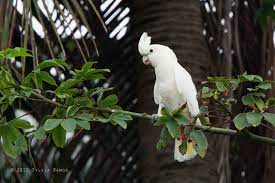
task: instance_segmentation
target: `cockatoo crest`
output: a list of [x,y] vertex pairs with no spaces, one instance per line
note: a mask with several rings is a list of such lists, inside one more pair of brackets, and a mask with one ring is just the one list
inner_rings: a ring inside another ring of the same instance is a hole
[[151,43],[151,37],[148,36],[147,32],[144,32],[140,38],[138,45],[138,50],[141,55],[145,55],[149,54],[150,49],[149,47]]

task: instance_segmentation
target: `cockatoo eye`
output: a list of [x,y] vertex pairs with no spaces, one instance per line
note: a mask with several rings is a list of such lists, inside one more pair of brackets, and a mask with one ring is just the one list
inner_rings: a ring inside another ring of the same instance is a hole
[[151,54],[153,51],[153,49],[150,49]]

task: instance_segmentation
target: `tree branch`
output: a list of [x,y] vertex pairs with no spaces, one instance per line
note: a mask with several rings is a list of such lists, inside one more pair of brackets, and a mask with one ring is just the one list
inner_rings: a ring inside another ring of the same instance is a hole
[[[239,131],[226,128],[220,128],[209,126],[203,126],[194,125],[194,127],[195,129],[204,131],[210,133],[224,135],[236,136],[240,136],[254,141],[258,143],[264,144],[268,144],[274,146],[275,146],[275,139],[270,138],[257,135],[256,135],[252,133],[247,130]],[[110,108],[98,107],[92,107],[91,110],[94,111],[104,112],[117,113],[125,114],[134,117],[150,120],[154,122],[158,120],[151,115],[144,113],[137,113],[128,111],[111,109]]]
[[[254,141],[258,143],[264,144],[268,144],[274,146],[275,146],[275,139],[256,135],[250,132],[246,129],[246,130],[239,131],[226,128],[221,128],[209,126],[203,126],[193,125],[195,129],[215,134],[225,135],[236,136],[240,136]],[[144,113],[139,113],[121,110],[111,109],[112,108],[98,107],[92,107],[88,109],[92,111],[102,112],[115,113],[119,113],[129,115],[133,117],[144,119],[151,120],[153,123],[159,120],[151,115]],[[59,103],[51,100],[39,94],[36,93],[33,95],[41,99],[46,102],[56,106],[59,107],[67,107]],[[231,115],[233,114],[225,107],[223,108]]]
[[36,93],[32,93],[34,96],[42,100],[43,100],[43,101],[56,106],[59,107],[65,107],[65,106],[59,103],[49,99],[40,94]]

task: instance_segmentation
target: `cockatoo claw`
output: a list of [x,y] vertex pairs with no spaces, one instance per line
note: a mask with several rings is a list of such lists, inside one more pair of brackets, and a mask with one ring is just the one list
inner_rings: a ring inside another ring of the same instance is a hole
[[153,114],[151,115],[152,117],[152,121],[155,122],[159,119],[160,115],[158,114]]

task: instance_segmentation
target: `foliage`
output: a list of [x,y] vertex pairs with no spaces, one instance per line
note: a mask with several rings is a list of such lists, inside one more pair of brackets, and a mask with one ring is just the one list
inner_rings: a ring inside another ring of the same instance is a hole
[[[202,99],[207,103],[211,100],[217,103],[229,114],[233,117],[233,121],[235,126],[238,130],[243,130],[243,129],[251,126],[256,127],[265,122],[275,126],[274,119],[275,121],[275,114],[270,113],[268,112],[271,107],[274,106],[274,97],[266,98],[265,91],[272,89],[272,87],[275,83],[274,81],[263,80],[263,78],[257,75],[249,75],[245,73],[235,78],[213,77],[208,78],[208,80],[202,90]],[[232,95],[228,95],[241,86],[247,86],[245,95],[241,96],[240,101]],[[242,113],[236,114],[232,114],[228,107],[232,104],[242,105],[244,110]]]
[[[2,118],[0,122],[0,129],[1,143],[4,150],[7,155],[13,158],[18,157],[22,151],[28,151],[28,147],[27,138],[35,137],[40,140],[51,138],[54,143],[58,147],[64,147],[66,144],[66,132],[73,132],[83,130],[91,130],[91,125],[96,122],[118,125],[126,129],[129,121],[136,117],[148,119],[155,119],[147,114],[136,113],[122,110],[118,103],[118,97],[114,94],[107,94],[112,88],[97,87],[93,87],[96,81],[105,79],[104,75],[110,71],[107,69],[97,69],[93,67],[96,62],[88,62],[83,65],[81,69],[71,70],[69,76],[63,81],[59,82],[46,71],[53,67],[65,70],[70,68],[65,61],[58,59],[53,59],[44,61],[38,65],[23,79],[18,81],[10,71],[6,64],[0,65],[0,117]],[[208,127],[212,128],[209,118],[213,117],[208,110],[208,106],[213,102],[217,105],[216,110],[221,111],[227,115],[222,118],[233,123],[239,131],[244,132],[249,128],[258,126],[264,123],[275,126],[275,114],[268,112],[271,107],[275,105],[275,97],[266,98],[265,92],[271,89],[275,82],[273,81],[265,81],[259,76],[245,73],[234,78],[218,77],[209,77],[207,81],[203,82],[200,98],[203,104],[200,109],[200,114],[194,117],[190,117],[185,107],[172,111],[166,109],[162,109],[160,117],[154,121],[154,126],[162,126],[159,142],[157,144],[157,149],[161,149],[167,146],[171,140],[177,138],[182,140],[182,144],[180,147],[180,152],[185,155],[187,147],[187,141],[191,140],[197,153],[203,158],[206,154],[208,143],[204,132]],[[21,116],[17,118],[9,120],[5,117],[6,110],[20,101],[27,101],[29,100],[38,100],[53,106],[51,111],[45,115],[38,128],[32,131],[29,130],[33,128],[28,121],[23,120]],[[0,56],[3,61],[8,62],[11,58],[19,56],[31,56],[28,50],[20,48],[8,49],[0,52]],[[233,94],[240,87],[246,88],[246,94],[236,99]],[[242,113],[234,114],[229,107],[233,105],[239,105],[244,109]],[[207,128],[199,129],[196,123],[199,120]],[[226,133],[224,128],[216,129],[212,131],[221,131],[222,134]],[[89,83],[91,87],[83,89],[84,83]],[[249,135],[255,139],[258,137],[253,134]]]
[[[115,94],[107,95],[108,89],[101,87],[90,88],[85,91],[82,87],[84,82],[88,82],[92,83],[96,80],[100,80],[105,79],[104,74],[110,71],[107,69],[97,69],[93,68],[95,62],[88,62],[84,64],[80,70],[76,69],[70,72],[70,77],[59,84],[56,81],[46,70],[52,67],[56,67],[65,70],[69,67],[65,61],[58,59],[46,60],[41,63],[35,68],[21,81],[17,81],[10,72],[6,65],[0,65],[0,105],[2,118],[0,124],[0,134],[2,141],[2,145],[4,150],[9,157],[15,158],[23,151],[28,150],[26,137],[33,136],[43,141],[50,136],[57,147],[64,147],[66,138],[65,137],[66,132],[73,132],[77,130],[90,130],[93,122],[111,123],[126,128],[128,121],[132,120],[132,117],[126,114],[94,111],[94,107],[99,107],[113,109],[122,109],[117,105],[118,99]],[[40,127],[36,130],[27,133],[25,130],[32,128],[29,122],[19,118],[8,121],[4,116],[6,110],[20,100],[33,100],[34,98],[53,105],[53,109],[41,123]],[[0,52],[0,59],[10,59],[19,56],[32,56],[28,51],[22,48],[16,48],[14,49],[7,49]],[[51,85],[52,90],[45,90],[45,85]],[[53,94],[52,98],[45,98],[49,94]]]
[[[193,128],[193,126],[198,118],[196,118],[193,120],[188,117],[187,116],[181,109],[171,112],[165,109],[164,108],[161,112],[161,116],[156,123],[153,124],[156,126],[162,126],[163,124],[163,128],[161,133],[160,138],[157,144],[157,149],[161,149],[165,147],[169,142],[172,139],[178,138],[179,140],[181,137],[181,128],[183,129],[184,126],[184,133],[185,137],[183,138],[187,139],[192,140],[193,144],[195,144],[195,149],[201,157],[205,156],[208,145],[206,138],[204,134],[201,130],[197,130]],[[185,154],[187,149],[186,146],[187,140],[183,140],[183,143],[179,151],[183,154]]]
[[[199,119],[203,125],[210,125],[209,116],[223,119],[225,121],[233,122],[238,131],[244,131],[248,128],[252,127],[256,127],[261,124],[266,123],[275,126],[275,114],[268,112],[275,103],[275,97],[266,98],[265,91],[272,89],[272,87],[275,83],[274,81],[268,81],[257,75],[250,75],[246,73],[234,78],[222,77],[208,77],[208,81],[203,82],[203,86],[200,93],[201,93],[200,98],[202,102],[201,111],[197,117],[191,119],[181,110],[170,112],[166,110],[162,110],[162,115],[155,124],[157,126],[164,125],[157,147],[159,149],[164,148],[172,138],[176,138],[180,139],[180,129],[184,128],[185,139],[190,138],[195,144],[194,148],[200,156],[204,157],[208,144],[205,136],[202,130],[198,130],[194,128],[195,121]],[[211,116],[208,110],[208,106],[213,103],[217,105],[216,111],[221,111],[227,115],[222,117],[216,116]],[[246,88],[246,94],[239,98],[234,97],[233,92],[242,87]],[[241,113],[235,114],[229,108],[233,105],[237,105],[245,110]],[[183,155],[186,151],[186,145],[187,141],[183,140],[179,150]]]

